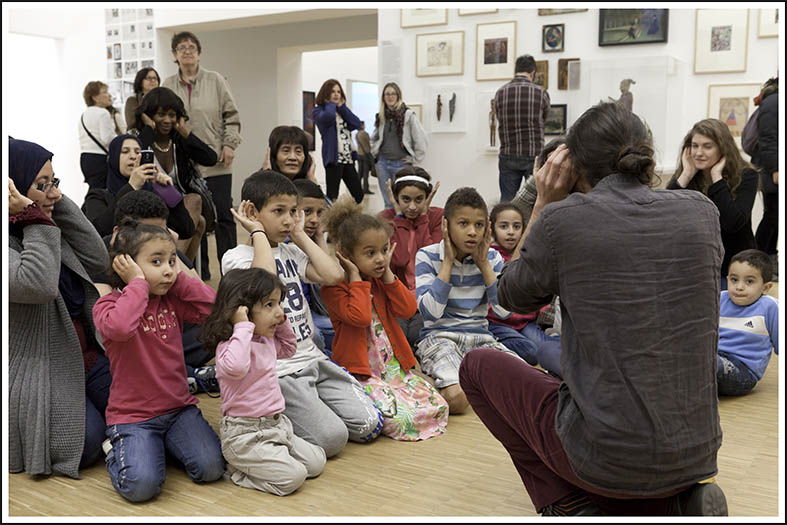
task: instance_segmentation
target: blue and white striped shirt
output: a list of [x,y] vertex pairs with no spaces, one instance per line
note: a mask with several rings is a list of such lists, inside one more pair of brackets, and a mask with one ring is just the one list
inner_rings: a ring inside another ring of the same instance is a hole
[[[424,319],[424,327],[421,331],[421,339],[431,333],[448,331],[455,332],[483,334],[488,333],[487,313],[490,304],[499,318],[506,318],[511,314],[498,304],[497,291],[497,280],[487,287],[480,269],[469,254],[462,262],[453,260],[450,284],[437,278],[444,256],[444,241],[421,248],[415,257],[416,295],[419,309]],[[504,263],[502,256],[495,249],[489,248],[487,258],[494,272],[499,275]]]

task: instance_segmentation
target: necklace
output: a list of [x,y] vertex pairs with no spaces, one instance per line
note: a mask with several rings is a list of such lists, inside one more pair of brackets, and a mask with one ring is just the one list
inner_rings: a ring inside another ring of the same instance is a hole
[[153,144],[154,148],[163,153],[169,152],[170,149],[172,145],[172,141],[171,137],[168,141],[168,145],[164,148],[160,147],[157,142],[154,141]]

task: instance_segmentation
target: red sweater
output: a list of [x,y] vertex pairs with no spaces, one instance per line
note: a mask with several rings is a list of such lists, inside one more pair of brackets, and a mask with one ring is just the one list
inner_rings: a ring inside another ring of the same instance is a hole
[[[540,310],[527,314],[521,314],[513,312],[511,314],[508,318],[504,319],[499,318],[494,312],[490,306],[487,317],[487,321],[508,326],[518,331],[522,330],[528,323],[536,320],[540,312],[550,307],[548,305]],[[509,262],[512,256],[512,254],[506,251],[504,248],[493,242],[491,247],[497,250],[501,255],[505,263]]]
[[438,207],[430,207],[427,213],[420,216],[416,220],[411,220],[401,215],[395,215],[394,209],[386,209],[379,213],[380,217],[392,223],[394,232],[391,238],[391,243],[397,242],[396,248],[391,260],[390,266],[392,271],[412,293],[415,293],[415,257],[418,250],[423,247],[438,243],[442,240],[442,225],[443,209]]
[[334,361],[354,374],[371,375],[369,364],[366,331],[372,324],[372,301],[390,342],[394,354],[403,370],[407,371],[415,365],[415,359],[409,344],[398,323],[396,318],[410,318],[417,311],[417,305],[414,295],[397,279],[389,284],[384,283],[380,278],[371,281],[342,282],[334,286],[322,286],[321,293],[335,331],[335,335],[332,346],[332,356]]
[[149,297],[149,287],[146,280],[139,278],[132,279],[122,292],[115,290],[99,299],[92,310],[96,328],[101,335],[110,365],[112,380],[108,405],[105,412],[107,425],[141,422],[166,414],[172,413],[186,406],[198,404],[198,399],[189,393],[182,344],[182,321],[202,324],[211,311],[215,300],[215,290],[198,280],[181,273],[166,295]]

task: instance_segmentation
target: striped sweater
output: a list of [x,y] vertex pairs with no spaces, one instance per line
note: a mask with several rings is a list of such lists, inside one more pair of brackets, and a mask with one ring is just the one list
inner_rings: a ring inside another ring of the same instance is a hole
[[[497,291],[497,280],[487,287],[482,274],[472,257],[468,255],[462,262],[453,260],[450,283],[445,282],[437,278],[444,256],[444,241],[421,248],[417,253],[415,258],[416,294],[419,310],[424,318],[424,327],[421,331],[420,338],[434,333],[446,331],[481,334],[488,333],[487,313],[490,305],[495,313],[503,320],[511,314],[498,304]],[[490,248],[487,257],[495,273],[499,274],[504,264],[502,256],[494,249]]]

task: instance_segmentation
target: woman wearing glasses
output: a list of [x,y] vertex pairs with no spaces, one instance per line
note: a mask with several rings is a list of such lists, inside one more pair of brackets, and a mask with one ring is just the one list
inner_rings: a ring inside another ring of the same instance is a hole
[[104,411],[107,404],[111,379],[108,360],[95,338],[92,309],[99,296],[88,275],[106,271],[109,265],[108,255],[101,238],[73,201],[60,193],[51,162],[52,153],[35,143],[9,138],[9,297],[8,312],[9,362],[9,470],[13,473],[25,472],[31,475],[61,475],[78,478],[78,470],[91,464],[103,456],[101,444],[105,437]]
[[86,183],[92,188],[105,188],[107,175],[106,160],[108,144],[116,136],[124,132],[126,126],[125,122],[117,122],[123,119],[112,106],[112,96],[108,91],[108,85],[100,81],[90,81],[83,90],[83,98],[87,107],[81,116],[78,129],[80,146],[80,166]]
[[137,108],[141,103],[144,96],[153,89],[159,87],[161,83],[160,77],[154,68],[150,67],[146,67],[139,70],[135,78],[133,86],[135,95],[128,98],[125,105],[125,116],[126,122],[129,128],[135,125],[135,113]]
[[[236,150],[241,141],[239,112],[226,80],[221,74],[203,68],[200,64],[201,45],[197,37],[192,33],[186,31],[174,34],[171,43],[172,53],[179,66],[178,73],[165,79],[162,86],[170,89],[180,97],[190,118],[189,123],[193,132],[218,154],[218,163],[211,167],[199,166],[200,171],[212,193],[217,212],[216,239],[217,254],[219,262],[226,251],[237,246],[236,227],[231,211],[232,205],[231,189],[232,181],[232,164]],[[202,279],[210,279],[207,237],[203,237],[201,244]]]

